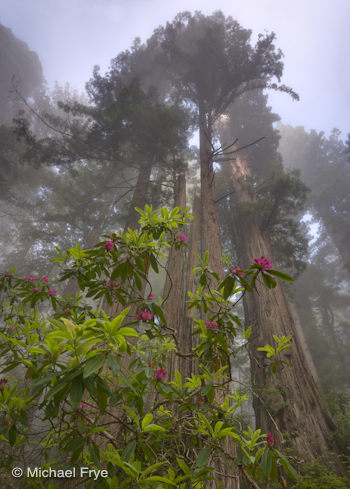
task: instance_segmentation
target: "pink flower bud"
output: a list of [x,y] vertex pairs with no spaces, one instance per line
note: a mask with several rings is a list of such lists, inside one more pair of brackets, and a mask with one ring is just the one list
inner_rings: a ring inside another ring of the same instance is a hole
[[147,299],[150,300],[154,300],[154,297],[152,293],[149,293]]
[[195,399],[196,404],[201,404],[206,402],[206,400],[205,396],[203,396],[197,395],[196,397],[196,401]]
[[44,277],[40,277],[42,278],[40,279],[42,282],[49,283],[49,278],[46,276],[42,276]]
[[55,289],[50,289],[46,292],[48,292],[48,294],[54,297],[56,296],[56,292]]
[[267,440],[267,444],[269,448],[273,448],[275,440],[274,439],[273,435],[269,432],[266,439]]

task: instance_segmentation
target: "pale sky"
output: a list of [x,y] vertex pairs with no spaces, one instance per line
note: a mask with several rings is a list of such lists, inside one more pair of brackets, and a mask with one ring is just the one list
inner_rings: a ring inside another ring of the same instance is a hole
[[283,50],[285,67],[282,81],[300,94],[301,102],[293,102],[289,96],[282,94],[271,94],[270,103],[285,124],[303,125],[308,129],[324,130],[327,135],[334,126],[340,129],[344,138],[350,131],[350,0],[244,0],[186,0],[25,0],[0,0],[0,22],[11,29],[16,36],[26,42],[31,50],[36,51],[42,63],[45,78],[51,87],[56,80],[61,84],[70,83],[71,87],[83,92],[85,83],[91,77],[94,64],[100,65],[102,73],[107,70],[111,59],[130,46],[135,36],[145,41],[156,27],[172,20],[177,13],[186,10],[193,12],[198,9],[207,15],[218,9],[235,19],[245,28],[252,29],[254,35],[266,31],[274,31],[277,36],[276,46]]

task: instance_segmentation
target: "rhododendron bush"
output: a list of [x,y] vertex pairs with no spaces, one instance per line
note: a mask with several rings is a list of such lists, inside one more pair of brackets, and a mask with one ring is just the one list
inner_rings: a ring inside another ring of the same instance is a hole
[[[140,230],[107,237],[92,249],[84,250],[78,245],[64,253],[58,250],[59,256],[55,260],[63,269],[60,281],[77,278],[81,293],[74,298],[59,296],[59,284],[46,277],[16,277],[14,271],[1,274],[0,286],[2,301],[1,340],[0,423],[2,476],[6,487],[44,487],[39,479],[12,481],[9,467],[26,465],[61,468],[84,466],[108,469],[108,477],[77,479],[76,483],[88,488],[203,488],[217,476],[212,463],[213,456],[221,456],[227,465],[229,473],[238,474],[249,482],[274,479],[281,468],[292,479],[298,477],[287,458],[274,447],[273,436],[240,424],[236,412],[247,396],[230,389],[229,357],[238,334],[248,345],[250,329],[245,330],[232,308],[243,293],[254,293],[256,282],[261,281],[271,289],[276,285],[275,277],[289,280],[287,276],[275,270],[267,257],[260,257],[246,270],[230,262],[230,257],[223,257],[226,274],[215,291],[209,285],[219,278],[208,266],[208,253],[199,259],[197,292],[189,295],[187,306],[195,310],[193,329],[198,341],[192,351],[193,375],[184,379],[178,369],[169,377],[169,363],[172,355],[181,355],[163,311],[164,302],[150,291],[145,299],[144,283],[148,282],[149,270],[159,274],[164,251],[171,247],[187,249],[189,237],[181,232],[191,218],[186,209],[154,211],[148,205],[140,214]],[[290,338],[275,338],[278,347],[265,346],[269,363],[279,367],[283,350],[288,349]],[[109,317],[100,305],[117,303],[121,305],[116,317]],[[225,440],[229,436],[237,448],[235,458],[225,452]],[[59,480],[44,480],[46,487],[59,487]]]

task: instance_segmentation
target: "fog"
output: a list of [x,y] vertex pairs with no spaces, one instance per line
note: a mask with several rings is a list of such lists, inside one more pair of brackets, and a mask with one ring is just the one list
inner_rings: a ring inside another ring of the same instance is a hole
[[[272,0],[223,1],[93,0],[0,0],[0,439],[0,487],[9,487],[9,466],[88,466],[108,468],[110,479],[96,481],[96,487],[179,487],[189,477],[188,487],[239,489],[270,487],[274,489],[346,488],[345,464],[350,458],[350,113],[350,4],[347,0],[279,2]],[[12,488],[27,489],[25,480]],[[224,485],[207,480],[209,473]],[[72,488],[68,480],[57,488]]]
[[283,119],[285,124],[303,125],[307,128],[328,132],[336,126],[345,135],[349,128],[348,115],[350,108],[350,90],[348,82],[350,74],[350,3],[346,0],[281,2],[276,0],[216,1],[214,6],[209,0],[168,2],[149,0],[132,1],[109,0],[92,1],[80,0],[55,2],[51,0],[1,0],[1,22],[12,29],[15,35],[26,42],[31,49],[37,52],[43,65],[44,75],[51,88],[56,80],[61,84],[67,83],[81,91],[92,74],[92,67],[97,64],[103,71],[107,70],[111,59],[130,46],[134,38],[139,37],[144,41],[158,25],[162,25],[171,20],[178,12],[199,10],[208,15],[217,9],[239,21],[243,27],[251,29],[255,35],[266,30],[275,32],[277,36],[276,44],[285,54],[284,82],[300,94],[300,102],[294,104],[286,96],[274,94],[270,96],[272,107]]

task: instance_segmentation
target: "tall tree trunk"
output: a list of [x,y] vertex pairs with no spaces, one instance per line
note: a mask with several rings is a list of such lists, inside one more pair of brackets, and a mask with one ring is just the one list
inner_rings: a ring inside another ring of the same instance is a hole
[[[186,284],[185,291],[188,291],[194,294],[196,286],[195,281],[195,275],[191,272],[197,264],[195,253],[199,254],[200,242],[200,225],[201,203],[199,196],[194,196],[193,208],[193,212],[194,219],[191,226],[190,240],[186,273]],[[192,349],[195,345],[195,340],[192,334],[193,332],[193,325],[194,309],[189,309],[185,308],[185,317],[184,321],[186,338],[184,340],[186,347],[185,353],[191,352]],[[182,369],[183,375],[190,376],[194,373],[198,373],[197,366],[191,357],[187,358],[184,358]],[[185,297],[185,301],[189,298]]]
[[135,207],[143,208],[147,202],[149,184],[152,168],[152,163],[144,163],[140,168],[136,185],[134,191],[132,201],[130,205],[124,229],[125,231],[129,228],[133,229],[133,230],[138,228],[138,220],[140,219],[140,215],[135,211]]
[[[124,233],[130,228],[133,230],[138,228],[139,214],[135,211],[135,207],[143,208],[146,203],[148,193],[147,191],[152,168],[152,164],[147,164],[141,167],[133,194],[132,201],[130,205],[129,210],[124,227]],[[126,414],[121,406],[110,406],[109,412],[105,412],[101,418],[101,422],[109,426],[108,430],[109,436],[113,436],[117,440],[123,428],[123,423],[126,419]],[[110,306],[105,298],[102,304],[102,308],[111,319],[120,314],[124,307],[116,298]],[[94,441],[98,444],[100,450],[106,448],[110,441],[103,432],[102,435],[97,433],[94,437]],[[130,360],[129,355],[123,355],[120,364],[121,369],[127,370],[129,366]],[[130,310],[128,316],[131,320],[136,316],[136,305],[133,305]],[[138,292],[143,298],[146,284],[143,280],[142,289]],[[131,342],[135,341],[135,338],[131,338]],[[116,422],[117,418],[123,422]]]
[[324,206],[324,201],[319,199],[315,199],[314,205],[317,212],[320,217],[334,244],[337,249],[341,259],[345,268],[350,272],[350,249],[349,245],[350,229],[349,217],[347,218],[343,216],[340,217],[334,214],[330,215],[329,208]]
[[[310,460],[322,455],[326,460],[330,459],[329,451],[335,451],[332,433],[334,427],[321,401],[319,391],[308,367],[298,334],[281,285],[278,283],[276,288],[272,290],[258,286],[258,294],[245,294],[244,301],[246,324],[252,326],[251,347],[251,372],[253,388],[255,394],[253,403],[256,416],[257,426],[265,432],[274,432],[279,446],[285,442],[283,433],[288,432],[290,445],[296,453]],[[247,160],[242,156],[237,156],[231,163],[234,205],[233,217],[235,223],[237,252],[240,266],[249,267],[253,262],[253,258],[263,256],[272,259],[272,252],[268,232],[261,228],[261,221],[258,215],[245,206],[240,204],[254,203],[254,198],[244,185],[247,178],[251,176]],[[273,333],[278,336],[293,334],[292,347],[286,358],[292,363],[292,367],[283,366],[276,375],[266,369],[268,363],[264,352],[256,352],[257,348],[263,346],[267,343],[274,345]]]
[[[188,349],[186,331],[184,319],[184,273],[185,257],[183,247],[178,250],[171,248],[169,254],[167,265],[167,271],[163,296],[166,301],[164,310],[167,320],[167,324],[174,332],[176,339],[178,349],[181,353]],[[174,206],[186,207],[186,181],[184,173],[176,176],[175,184]],[[184,375],[182,358],[174,354],[171,357],[169,368],[169,378],[172,378],[176,368]]]
[[212,134],[210,116],[205,114],[202,108],[200,109],[199,120],[200,152],[201,197],[201,254],[203,255],[208,249],[210,256],[209,263],[211,268],[222,278],[223,274],[222,253],[218,212],[216,203],[215,182],[214,178],[215,174],[213,167],[211,142],[212,138]]
[[[216,272],[220,278],[223,278],[222,248],[220,234],[220,229],[218,211],[216,203],[215,180],[214,181],[215,174],[213,166],[212,153],[212,138],[211,115],[204,112],[203,107],[199,106],[199,113],[200,160],[201,188],[201,254],[204,255],[205,251],[209,252],[209,267]],[[239,478],[236,473],[230,473],[222,458],[214,456],[211,463],[215,466],[215,475],[220,481],[226,489],[239,489]],[[224,448],[226,453],[230,456],[235,457],[236,453],[235,446],[230,438],[226,440]],[[224,400],[222,391],[218,389],[215,396],[217,403],[221,404]],[[216,489],[218,484],[211,482],[207,485],[212,489]],[[212,280],[210,288],[214,289],[219,285]]]

